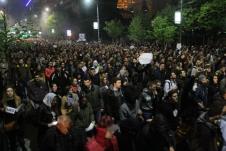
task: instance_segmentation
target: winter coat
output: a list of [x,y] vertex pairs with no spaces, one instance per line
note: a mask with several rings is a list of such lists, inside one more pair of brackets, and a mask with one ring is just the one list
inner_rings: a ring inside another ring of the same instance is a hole
[[86,86],[84,89],[84,91],[86,95],[86,97],[88,101],[91,105],[94,111],[95,112],[99,111],[102,107],[103,109],[103,102],[101,97],[100,90],[99,86],[95,85],[92,85],[90,89],[89,90]]
[[25,65],[20,66],[22,65],[17,65],[16,68],[15,77],[16,81],[21,82],[28,82],[31,78],[30,68],[29,68],[27,64],[23,64]]
[[108,89],[106,93],[105,93],[103,97],[104,103],[104,108],[106,113],[111,116],[115,118],[116,122],[117,121],[120,119],[119,111],[120,107],[124,101],[123,95],[121,90],[115,91],[111,88],[109,89]]
[[77,151],[74,145],[73,138],[71,134],[64,135],[60,133],[60,132],[56,127],[52,127],[47,131],[45,136],[43,137],[41,145],[41,151]]
[[36,123],[38,127],[39,138],[39,142],[45,134],[48,129],[49,129],[48,124],[49,124],[54,121],[56,121],[57,117],[56,113],[53,110],[51,104],[53,100],[56,95],[53,93],[48,93],[43,100],[43,102],[38,109],[37,115],[36,119],[37,117]]
[[50,83],[53,84],[53,83],[57,84],[57,85],[59,89],[60,95],[62,95],[66,94],[66,87],[70,85],[70,81],[68,73],[66,71],[62,71],[58,72],[55,71],[52,75],[50,79]]
[[45,69],[45,74],[46,80],[50,80],[51,76],[55,71],[55,68],[53,67],[48,67],[46,68]]
[[166,119],[162,114],[158,113],[157,113],[153,119],[153,120],[151,123],[147,123],[139,132],[136,139],[137,141],[137,150],[148,151],[169,151],[169,148],[170,146],[175,147],[175,137],[173,132],[170,128],[168,121]]
[[179,109],[177,104],[176,103],[172,103],[168,100],[165,102],[163,102],[160,104],[158,106],[157,112],[164,116],[164,118],[170,127],[171,130],[175,131],[177,127],[179,119],[178,120],[179,116],[178,117],[179,113]]
[[192,132],[193,132],[192,137],[190,140],[190,143],[191,151],[218,151],[217,145],[217,141],[218,127],[219,126],[215,125],[208,120],[207,112],[200,115],[200,116],[197,120]]
[[194,93],[194,97],[196,98],[194,98],[197,103],[203,103],[204,107],[205,105],[205,108],[208,102],[208,88],[202,85],[198,85],[198,86],[195,91]]
[[107,134],[107,129],[105,128],[97,127],[96,130],[96,134],[95,138],[98,144],[100,144],[105,150],[106,151],[119,151],[118,145],[117,138],[113,135],[111,139],[109,139],[105,138],[106,132]]
[[130,119],[134,119],[137,118],[138,113],[140,110],[139,103],[136,99],[135,105],[133,106],[128,103],[124,102],[121,106],[119,112],[120,116],[120,120]]
[[[4,123],[5,126],[8,127],[7,125],[11,125],[11,124],[14,126],[10,126],[9,129],[7,127],[7,131],[12,130],[14,130],[18,128],[18,123],[20,116],[19,111],[18,111],[13,114],[5,112],[4,113],[3,115]],[[6,96],[3,97],[3,101],[2,102],[5,109],[7,108],[5,107],[11,107],[17,109],[21,104],[21,100],[19,96],[15,95],[11,98],[10,98]]]
[[74,108],[72,112],[71,111],[70,115],[75,127],[78,128],[84,129],[88,127],[91,122],[94,121],[94,116],[92,107],[90,103],[88,101],[87,104],[84,106],[79,108],[81,109],[79,110],[76,108]]
[[140,107],[142,111],[143,112],[147,112],[152,114],[153,115],[154,115],[156,108],[157,103],[159,103],[160,102],[158,96],[151,93],[149,91],[146,87],[144,90],[143,88],[143,91],[139,99],[140,99]]
[[33,102],[37,104],[41,104],[43,99],[44,99],[45,96],[48,92],[48,88],[46,84],[42,81],[37,82],[33,80],[31,80],[28,84],[28,95],[29,99],[33,101]]

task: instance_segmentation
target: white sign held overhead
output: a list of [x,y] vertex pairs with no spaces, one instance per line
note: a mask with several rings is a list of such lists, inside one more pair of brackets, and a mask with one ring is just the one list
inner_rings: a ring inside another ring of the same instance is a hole
[[150,64],[152,62],[153,58],[153,54],[151,53],[142,53],[139,57],[138,59],[139,63],[145,65],[146,64]]

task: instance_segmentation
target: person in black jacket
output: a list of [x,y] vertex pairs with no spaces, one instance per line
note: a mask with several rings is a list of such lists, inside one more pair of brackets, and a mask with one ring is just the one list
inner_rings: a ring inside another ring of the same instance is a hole
[[71,118],[65,115],[63,115],[58,117],[57,124],[56,126],[50,128],[46,133],[42,141],[41,150],[42,151],[76,151],[78,150],[78,146],[77,142],[74,142],[74,140],[73,136],[71,132],[72,123]]
[[222,144],[221,143],[221,134],[218,124],[217,126],[217,122],[222,115],[225,114],[226,110],[226,103],[221,101],[215,101],[210,107],[209,111],[205,112],[204,112],[200,115],[196,121],[192,130],[190,139],[189,139],[191,151],[217,151],[222,147],[218,145]]
[[46,84],[41,78],[39,74],[37,73],[35,76],[35,78],[28,82],[28,96],[34,107],[35,108],[36,108],[41,104],[43,99],[48,92],[48,88]]
[[56,124],[57,116],[58,116],[55,111],[56,99],[56,94],[52,93],[48,93],[43,100],[43,102],[38,109],[36,120],[37,121],[35,121],[38,127],[38,142],[40,146],[40,144],[42,139],[48,129]]
[[22,147],[20,148],[24,151],[26,151],[25,146],[23,131],[21,129],[21,125],[23,110],[23,105],[19,96],[15,93],[13,88],[11,86],[7,86],[6,91],[6,92],[3,97],[2,103],[3,107],[1,110],[3,117],[3,125],[4,133],[6,137],[3,139],[8,139],[10,150],[11,151],[16,151],[18,147]]
[[57,84],[59,90],[59,94],[62,95],[66,94],[67,92],[67,86],[71,85],[70,84],[70,81],[68,72],[63,68],[58,65],[57,64],[55,72],[51,75],[50,82],[52,85],[53,83]]
[[112,86],[108,90],[104,95],[103,97],[104,101],[104,105],[105,113],[108,115],[112,116],[115,120],[116,122],[120,120],[119,111],[120,107],[124,101],[124,97],[122,92],[121,89],[122,82],[120,78],[113,78]]
[[91,105],[94,113],[95,119],[98,120],[100,116],[101,112],[103,109],[103,102],[100,91],[100,87],[92,83],[92,81],[89,76],[85,77],[83,81],[84,83],[84,89],[83,89],[86,96],[87,100]]
[[148,150],[159,151],[175,151],[176,147],[176,143],[175,132],[177,128],[178,124],[178,115],[179,109],[177,103],[178,97],[177,90],[173,90],[168,93],[167,99],[165,101],[158,105],[156,114],[151,122],[146,124],[140,131],[137,136],[137,145],[136,143],[137,150],[148,151]]

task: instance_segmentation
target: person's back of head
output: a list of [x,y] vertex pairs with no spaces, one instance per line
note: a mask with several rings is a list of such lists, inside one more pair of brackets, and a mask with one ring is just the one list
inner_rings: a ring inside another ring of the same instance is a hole
[[72,126],[72,121],[70,117],[66,115],[62,115],[58,117],[57,122],[57,126],[56,126],[59,131],[64,135],[65,135],[69,133],[70,129]]

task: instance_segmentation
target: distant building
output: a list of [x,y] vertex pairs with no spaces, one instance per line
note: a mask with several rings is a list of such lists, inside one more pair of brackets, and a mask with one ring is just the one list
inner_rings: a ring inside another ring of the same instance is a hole
[[120,9],[125,9],[125,10],[129,8],[130,5],[134,4],[136,0],[118,0],[117,4],[117,8]]

